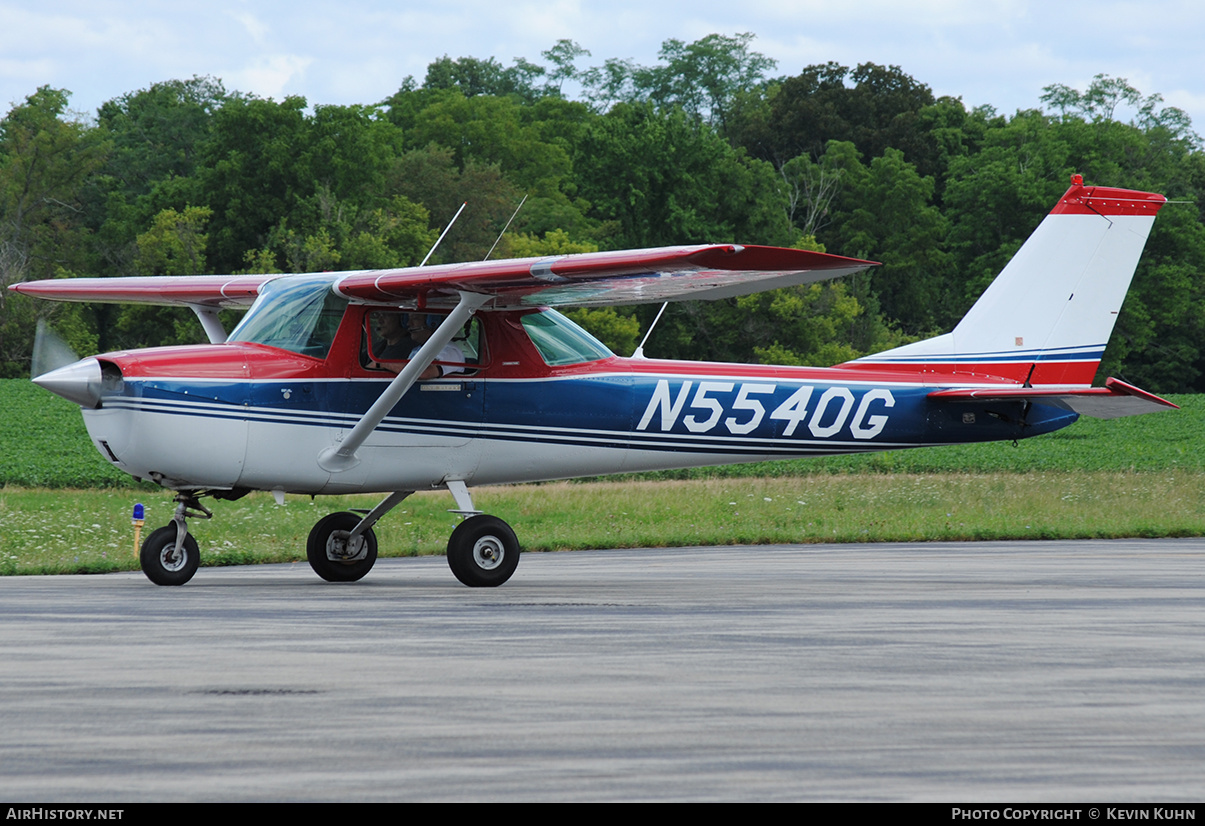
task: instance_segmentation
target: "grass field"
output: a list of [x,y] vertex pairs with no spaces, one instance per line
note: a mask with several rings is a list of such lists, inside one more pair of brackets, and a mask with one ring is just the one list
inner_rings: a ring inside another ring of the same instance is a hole
[[[616,480],[476,489],[476,505],[513,523],[526,550],[783,542],[927,540],[1205,535],[1205,399],[1174,396],[1183,410],[1105,422],[1085,419],[1062,432],[1013,444],[997,443],[643,475]],[[143,535],[171,519],[170,494],[113,471],[88,442],[77,407],[23,381],[0,381],[0,575],[137,569],[129,511],[137,500],[148,507]],[[233,503],[216,502],[214,521],[189,521],[206,565],[304,559],[305,538],[314,522],[329,512],[373,505],[377,497],[290,497],[282,508],[267,495],[253,495]],[[456,519],[446,492],[416,494],[377,525],[382,556],[441,552]]]

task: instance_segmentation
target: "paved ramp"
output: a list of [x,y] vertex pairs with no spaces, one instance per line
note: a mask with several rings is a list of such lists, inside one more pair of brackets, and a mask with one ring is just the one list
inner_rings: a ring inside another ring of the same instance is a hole
[[492,591],[458,585],[441,558],[382,560],[366,580],[347,586],[321,582],[304,565],[203,569],[183,588],[158,588],[138,574],[0,579],[0,798],[25,801],[604,800],[1200,801],[1205,790],[1205,540],[904,544],[634,550],[525,555],[512,582]]

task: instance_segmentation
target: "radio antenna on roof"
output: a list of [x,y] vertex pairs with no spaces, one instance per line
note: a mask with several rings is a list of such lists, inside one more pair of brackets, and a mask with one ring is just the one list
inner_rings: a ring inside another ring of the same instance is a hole
[[521,209],[527,199],[528,195],[526,193],[523,198],[510,218],[506,223],[495,242],[482,260],[488,260],[508,228]]
[[424,266],[458,218],[461,213],[468,204],[464,201],[449,223],[418,267]]
[[644,359],[644,345],[647,341],[668,305],[668,301],[662,304],[662,305],[652,323],[649,327],[645,335],[631,357],[637,359]]

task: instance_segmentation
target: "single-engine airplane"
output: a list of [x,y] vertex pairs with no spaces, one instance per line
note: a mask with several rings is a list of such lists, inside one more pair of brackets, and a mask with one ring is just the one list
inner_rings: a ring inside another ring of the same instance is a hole
[[[1075,175],[1067,192],[952,332],[825,369],[619,358],[553,308],[724,298],[837,277],[874,266],[873,262],[805,251],[732,244],[676,247],[371,271],[285,275],[92,278],[20,283],[11,288],[40,298],[88,302],[132,302],[190,307],[201,320],[210,344],[113,352],[90,357],[35,378],[35,383],[81,405],[89,435],[102,456],[123,471],[177,492],[173,522],[149,535],[140,552],[141,569],[157,585],[182,585],[194,575],[200,558],[185,517],[210,518],[200,498],[235,499],[253,490],[314,495],[378,492],[387,496],[367,513],[336,512],[318,521],[307,539],[307,561],[325,581],[356,581],[369,572],[378,554],[373,525],[415,490],[446,488],[464,519],[450,536],[446,557],[455,577],[468,586],[498,586],[515,572],[521,547],[508,524],[473,508],[471,486],[1029,437],[1063,428],[1082,415],[1108,418],[1176,407],[1168,401],[1111,378],[1098,388],[1092,382],[1163,195],[1088,185]],[[219,307],[251,307],[228,337],[217,317]]]

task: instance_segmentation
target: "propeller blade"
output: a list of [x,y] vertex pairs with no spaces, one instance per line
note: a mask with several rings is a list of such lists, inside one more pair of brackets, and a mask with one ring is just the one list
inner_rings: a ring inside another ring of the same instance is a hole
[[79,356],[68,346],[64,340],[47,325],[44,318],[39,318],[37,322],[35,340],[31,364],[31,378],[36,378],[56,369],[79,361]]

